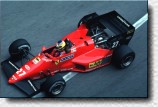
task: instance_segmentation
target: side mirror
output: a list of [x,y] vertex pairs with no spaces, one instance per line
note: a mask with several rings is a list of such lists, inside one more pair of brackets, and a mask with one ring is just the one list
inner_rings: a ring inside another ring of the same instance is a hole
[[42,46],[42,51],[45,51],[46,49],[46,47],[44,46]]

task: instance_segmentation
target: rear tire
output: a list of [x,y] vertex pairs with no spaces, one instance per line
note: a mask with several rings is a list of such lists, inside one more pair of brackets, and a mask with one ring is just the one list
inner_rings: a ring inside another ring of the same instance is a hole
[[135,58],[135,54],[133,50],[129,47],[126,45],[122,45],[120,46],[114,50],[112,61],[117,67],[123,69],[131,65],[131,64]]
[[56,74],[57,75],[47,77],[46,81],[41,85],[41,89],[46,92],[50,95],[55,96],[60,94],[64,89],[66,85],[66,82],[65,81],[60,75]]
[[79,22],[77,26],[79,28],[80,25],[86,23],[87,21],[92,19],[98,16],[96,13],[92,13],[92,14],[87,15],[82,18]]
[[18,39],[14,41],[9,47],[9,51],[11,58],[19,60],[17,59],[19,59],[28,55],[28,53],[31,49],[30,44],[24,39]]

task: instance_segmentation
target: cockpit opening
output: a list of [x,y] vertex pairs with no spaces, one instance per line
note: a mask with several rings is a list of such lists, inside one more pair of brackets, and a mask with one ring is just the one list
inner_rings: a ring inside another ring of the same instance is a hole
[[[44,51],[43,52],[45,55],[46,53],[48,57],[48,54],[52,56],[53,57],[59,57],[61,54],[66,53],[66,54],[70,52],[71,48],[73,45],[73,44],[70,40],[66,38],[63,42],[64,42],[63,49],[61,50],[57,49],[57,46],[55,46],[51,48],[47,49]],[[59,45],[58,43],[57,45]],[[62,42],[62,41],[61,40],[61,42]],[[61,45],[62,45],[62,44],[61,43]]]

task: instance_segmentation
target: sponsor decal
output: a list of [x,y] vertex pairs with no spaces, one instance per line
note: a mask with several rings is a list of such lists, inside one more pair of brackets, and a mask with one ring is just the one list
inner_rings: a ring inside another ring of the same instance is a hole
[[128,27],[130,27],[130,25],[123,19],[119,16],[116,17]]
[[67,56],[60,59],[60,62],[63,62],[70,59],[74,57],[74,54],[71,54]]
[[25,65],[25,68],[28,70],[30,70],[30,67],[27,65]]
[[76,48],[72,48],[71,50],[72,52],[76,52]]
[[36,63],[40,62],[41,59],[38,57],[36,57],[33,61],[34,64],[38,64]]
[[58,65],[59,64],[59,60],[58,60],[54,62],[56,63],[54,64]]
[[22,76],[26,74],[26,72],[21,68],[15,73],[19,75],[17,76]]
[[91,63],[89,63],[89,68],[92,68],[97,66],[101,64],[102,63],[102,59]]

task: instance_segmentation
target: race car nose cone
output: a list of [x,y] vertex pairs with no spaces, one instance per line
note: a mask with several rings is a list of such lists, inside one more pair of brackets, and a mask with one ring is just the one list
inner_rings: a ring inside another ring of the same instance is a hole
[[9,84],[13,84],[15,82],[11,79],[9,79],[8,82]]
[[8,83],[10,84],[12,84],[18,81],[16,80],[13,76],[9,78]]

